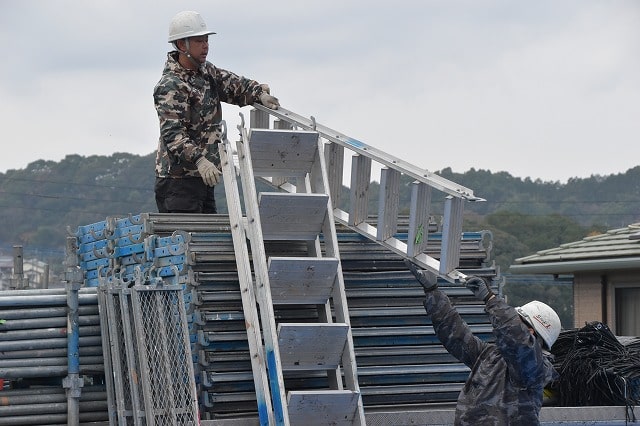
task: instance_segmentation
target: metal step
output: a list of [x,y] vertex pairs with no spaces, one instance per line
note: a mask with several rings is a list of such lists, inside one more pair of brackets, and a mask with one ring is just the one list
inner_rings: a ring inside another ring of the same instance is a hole
[[269,277],[272,299],[274,304],[323,304],[327,302],[335,284],[338,265],[338,259],[332,258],[286,257],[270,257],[268,263]]
[[[327,187],[332,197],[332,213],[336,221],[423,267],[437,273],[453,283],[463,280],[467,277],[458,271],[460,267],[459,247],[463,217],[463,201],[485,201],[474,195],[472,190],[422,169],[355,139],[317,123],[314,118],[308,119],[283,108],[272,110],[256,104],[251,116],[263,125],[268,123],[269,114],[295,128],[312,130],[318,133],[325,158],[328,183]],[[439,258],[425,253],[427,239],[426,234],[430,218],[441,214],[431,210],[432,190],[438,191],[445,196],[443,218],[443,245]],[[400,180],[403,175],[414,179],[410,211],[411,226],[408,239],[402,240],[395,237],[397,223]],[[377,215],[378,223],[374,224],[369,219],[373,216],[369,210],[369,187],[372,182],[373,161],[381,167],[380,186]],[[345,150],[352,151],[350,181],[348,189],[350,195],[348,211],[342,210],[339,198],[342,193]],[[289,190],[286,186],[272,179],[271,183],[282,189]]]
[[[317,413],[322,413],[320,424],[364,424],[364,412],[357,379],[356,365],[335,227],[332,217],[327,175],[318,132],[310,131],[264,129],[269,120],[250,130],[245,127],[240,125],[241,140],[236,145],[238,152],[238,173],[241,177],[246,216],[242,214],[233,166],[228,157],[229,145],[226,139],[221,157],[226,180],[234,190],[226,190],[227,197],[232,199],[236,211],[229,216],[232,228],[236,225],[245,235],[234,234],[234,246],[246,257],[250,241],[253,277],[245,276],[239,280],[255,290],[256,299],[249,302],[259,304],[260,321],[252,317],[247,323],[247,333],[258,335],[253,330],[263,329],[265,364],[257,366],[260,374],[268,373],[270,389],[271,404],[260,416],[262,422],[289,425],[301,424]],[[279,257],[267,255],[265,241],[306,246],[305,257]],[[283,372],[295,375],[291,380],[305,379],[307,393],[287,394]],[[285,309],[308,310],[296,323],[275,316],[275,305],[287,305]],[[256,192],[255,177],[261,177],[281,192]],[[245,260],[242,268],[250,272]],[[318,386],[325,390],[319,393]]]
[[290,193],[264,193],[259,193],[259,211],[262,228],[263,240],[301,240],[310,241],[316,239],[327,216],[328,195],[324,194]]
[[308,370],[327,370],[339,368],[349,328],[348,324],[338,323],[280,323],[278,327],[278,339],[283,371]]
[[333,425],[340,426],[353,425],[358,402],[360,396],[359,392],[355,392],[346,390],[327,390],[323,391],[293,391],[288,393],[289,417],[292,425],[319,426]]
[[250,129],[249,136],[254,175],[272,177],[277,176],[298,177],[310,172],[313,165],[317,158],[317,144],[319,136],[317,132],[309,131],[290,131],[263,129]]

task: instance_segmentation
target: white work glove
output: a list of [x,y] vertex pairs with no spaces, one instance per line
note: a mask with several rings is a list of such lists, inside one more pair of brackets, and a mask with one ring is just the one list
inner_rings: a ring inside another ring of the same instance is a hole
[[278,99],[270,94],[270,87],[266,84],[260,84],[263,90],[259,98],[261,104],[271,109],[277,109],[280,105]]
[[196,161],[196,165],[199,172],[203,180],[206,185],[212,187],[216,185],[219,181],[221,173],[219,169],[210,161],[203,156]]

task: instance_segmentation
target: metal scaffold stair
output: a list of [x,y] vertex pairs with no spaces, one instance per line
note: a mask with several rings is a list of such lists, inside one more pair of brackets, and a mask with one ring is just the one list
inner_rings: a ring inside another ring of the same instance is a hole
[[[437,274],[451,282],[457,282],[466,277],[458,271],[464,206],[465,201],[485,201],[474,195],[472,190],[441,177],[341,133],[319,124],[313,117],[306,118],[281,107],[275,111],[255,103],[252,115],[252,127],[269,127],[269,116],[275,117],[274,126],[294,128],[320,135],[323,142],[320,150],[324,152],[329,192],[335,221],[382,245],[392,251]],[[444,194],[443,211],[436,216],[442,216],[442,242],[439,257],[434,257],[426,254],[430,218],[436,215],[432,210],[432,201],[436,193]],[[408,237],[401,240],[395,236],[398,226],[400,185],[402,175],[412,178]],[[375,215],[369,215],[369,188],[372,181],[372,167],[373,163],[380,168],[378,208]],[[295,191],[296,187],[286,180],[275,178],[268,180],[283,191]],[[343,184],[343,173],[345,169],[345,151],[351,151],[350,176],[348,185]],[[349,193],[348,211],[339,208],[342,189],[346,185]],[[291,158],[287,158],[287,167],[290,167]],[[264,149],[275,149],[266,144]],[[369,218],[376,217],[375,223]]]
[[[238,167],[236,172],[231,144],[226,140],[220,147],[220,153],[241,289],[261,424],[308,425],[365,425],[365,417],[358,381],[355,355],[332,207],[322,141],[317,132],[304,130],[244,128],[244,123],[240,126],[241,140],[237,142]],[[276,321],[275,308],[294,305],[314,306],[315,314],[312,321]],[[305,255],[287,256],[271,256],[264,244],[270,242],[306,245]],[[256,177],[288,186],[288,191],[256,192]],[[307,378],[309,389],[287,389],[288,379],[304,383]],[[245,213],[242,212],[237,173],[240,177]]]

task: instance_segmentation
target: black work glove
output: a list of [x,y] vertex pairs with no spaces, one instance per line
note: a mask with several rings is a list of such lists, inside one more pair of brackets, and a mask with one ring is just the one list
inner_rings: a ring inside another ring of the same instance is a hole
[[421,285],[424,289],[425,293],[435,290],[438,286],[437,281],[437,275],[429,271],[418,269],[415,264],[405,258],[405,263]]
[[465,286],[473,292],[476,297],[486,303],[491,297],[495,295],[490,288],[488,281],[482,278],[475,276],[468,276],[465,282]]

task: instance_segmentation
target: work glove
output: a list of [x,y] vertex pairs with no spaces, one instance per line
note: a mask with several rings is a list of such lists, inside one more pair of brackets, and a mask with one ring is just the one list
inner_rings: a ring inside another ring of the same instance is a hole
[[425,292],[425,294],[436,289],[438,287],[437,280],[437,275],[429,271],[418,269],[414,263],[406,259],[405,263],[416,278],[417,280],[422,286]]
[[219,169],[210,161],[203,156],[196,161],[196,165],[199,172],[203,180],[206,185],[212,187],[216,185],[219,181],[221,173]]
[[465,282],[465,286],[472,291],[476,298],[483,301],[485,304],[492,296],[496,296],[495,295],[490,288],[488,281],[482,278],[475,276],[468,276]]
[[265,106],[271,109],[277,109],[280,105],[278,99],[270,94],[270,87],[266,84],[260,84],[263,90],[259,97],[260,103]]

